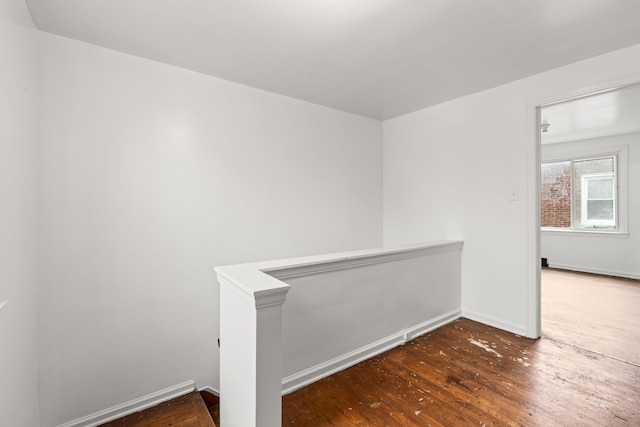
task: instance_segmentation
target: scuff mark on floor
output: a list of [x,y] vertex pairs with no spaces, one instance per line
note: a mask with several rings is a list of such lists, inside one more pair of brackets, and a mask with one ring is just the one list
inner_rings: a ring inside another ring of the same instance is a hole
[[513,358],[511,359],[515,361],[526,367],[529,367],[530,365],[531,364],[523,360],[528,358],[525,357],[524,359],[523,358]]
[[485,349],[487,352],[495,354],[498,358],[503,358],[503,356],[488,345],[486,341],[479,341],[472,339],[468,339],[468,342],[481,348]]
[[499,339],[499,340],[508,345],[512,345],[513,343],[509,340],[502,337],[498,337]]

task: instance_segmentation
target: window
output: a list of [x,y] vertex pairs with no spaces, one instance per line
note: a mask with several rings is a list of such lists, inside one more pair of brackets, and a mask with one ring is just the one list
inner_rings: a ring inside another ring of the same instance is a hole
[[583,194],[581,202],[581,224],[585,226],[602,227],[615,227],[615,182],[613,174],[605,174],[601,175],[586,175],[582,177],[582,182]]
[[554,229],[619,231],[620,227],[618,215],[619,205],[617,174],[617,154],[590,158],[575,158],[568,160],[541,163],[541,226]]

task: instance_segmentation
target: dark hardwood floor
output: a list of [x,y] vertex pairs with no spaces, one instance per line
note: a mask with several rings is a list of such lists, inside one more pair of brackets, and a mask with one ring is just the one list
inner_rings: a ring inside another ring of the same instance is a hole
[[460,319],[401,346],[283,397],[283,426],[557,426],[640,426],[640,367],[548,339],[532,340],[464,319]]
[[199,392],[196,391],[163,403],[143,411],[129,415],[102,425],[101,427],[212,427],[216,427],[206,406]]

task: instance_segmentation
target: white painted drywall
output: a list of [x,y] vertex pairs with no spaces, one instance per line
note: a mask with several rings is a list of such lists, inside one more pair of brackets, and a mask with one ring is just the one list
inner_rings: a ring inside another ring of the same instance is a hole
[[619,166],[619,173],[627,173],[627,188],[620,189],[626,192],[627,202],[627,224],[628,234],[618,235],[603,233],[581,233],[546,231],[541,231],[541,257],[548,258],[549,266],[640,279],[640,237],[637,231],[640,225],[640,132],[601,138],[546,145],[542,145],[541,159],[551,159],[567,155],[583,155],[586,150],[605,150],[609,147],[628,147],[627,164]]
[[[535,251],[535,224],[533,210],[537,209],[535,181],[536,159],[530,142],[537,123],[530,117],[535,103],[586,92],[625,81],[640,80],[640,44],[452,101],[384,122],[384,245],[443,239],[459,239],[465,242],[463,250],[462,294],[463,315],[522,334],[534,331],[530,286],[538,261]],[[509,201],[514,190],[518,193],[516,201]]]
[[[442,242],[441,246],[424,244],[397,257],[393,251],[397,249],[390,246],[388,258],[376,254],[367,259],[367,251],[355,258],[352,266],[333,263],[314,265],[310,272],[281,279],[290,286],[283,309],[283,375],[285,379],[285,389],[298,388],[310,379],[316,379],[367,358],[402,342],[402,333],[430,323],[436,324],[446,318],[450,321],[460,315],[461,271],[460,253],[462,242]],[[302,376],[303,381],[296,381],[296,376]]]
[[40,350],[41,410],[45,427],[55,425],[191,379],[199,386],[218,386],[218,297],[214,266],[260,260],[381,246],[382,200],[382,134],[380,122],[268,93],[181,69],[56,36],[41,33],[41,73],[40,135],[41,151],[41,247]]
[[38,51],[38,36],[23,0],[0,0],[0,224],[0,302],[7,302],[0,311],[0,426],[32,427],[39,426],[37,360],[37,199],[38,195],[37,148],[37,113],[38,91],[37,67]]

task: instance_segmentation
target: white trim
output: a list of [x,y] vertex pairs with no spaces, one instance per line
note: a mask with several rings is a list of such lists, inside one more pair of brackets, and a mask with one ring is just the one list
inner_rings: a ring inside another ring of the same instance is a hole
[[410,258],[414,258],[433,254],[460,251],[463,241],[447,241],[445,242],[439,242],[435,245],[404,248],[374,255],[362,256],[355,256],[331,260],[316,264],[310,264],[266,270],[261,270],[265,273],[280,280],[319,274],[331,271],[341,270],[394,261]]
[[563,264],[553,264],[549,263],[549,268],[572,271],[589,273],[610,276],[625,278],[631,279],[640,280],[640,274],[635,274],[635,273],[612,270],[594,268],[579,266]]
[[454,310],[389,336],[378,341],[355,350],[333,359],[284,378],[282,381],[282,394],[288,394],[323,378],[331,375],[400,345],[419,336],[434,330],[451,322],[461,317],[461,310]]
[[540,230],[542,234],[551,235],[556,234],[566,236],[596,237],[613,238],[629,238],[629,232],[624,232],[612,230],[584,229],[553,228],[547,228],[545,227]]
[[471,320],[503,330],[519,335],[531,338],[536,338],[538,337],[529,336],[528,328],[524,325],[519,325],[496,318],[468,310],[462,309],[462,317]]
[[191,392],[195,390],[195,382],[191,380],[167,388],[115,406],[88,415],[60,425],[57,427],[94,427],[125,416],[154,406],[166,401],[183,395]]
[[[526,233],[525,237],[526,251],[526,258],[525,263],[526,267],[527,299],[526,307],[527,313],[526,319],[525,336],[532,338],[537,338],[541,336],[541,293],[540,236],[540,209],[541,139],[540,125],[541,119],[540,106],[543,102],[529,102],[526,106],[526,133],[525,138],[526,142],[525,155],[527,160],[525,165],[527,190],[526,205]],[[470,317],[475,315],[469,312]],[[480,316],[475,319],[485,318]]]
[[[616,156],[621,153],[622,153],[626,156],[628,152],[628,145],[618,145],[616,146],[612,146],[596,148],[582,148],[578,150],[564,151],[553,154],[547,154],[541,158],[541,163],[548,163],[578,160],[585,160]],[[580,141],[573,141],[566,143],[569,144],[578,142]],[[602,137],[601,139],[606,139],[606,137]]]

